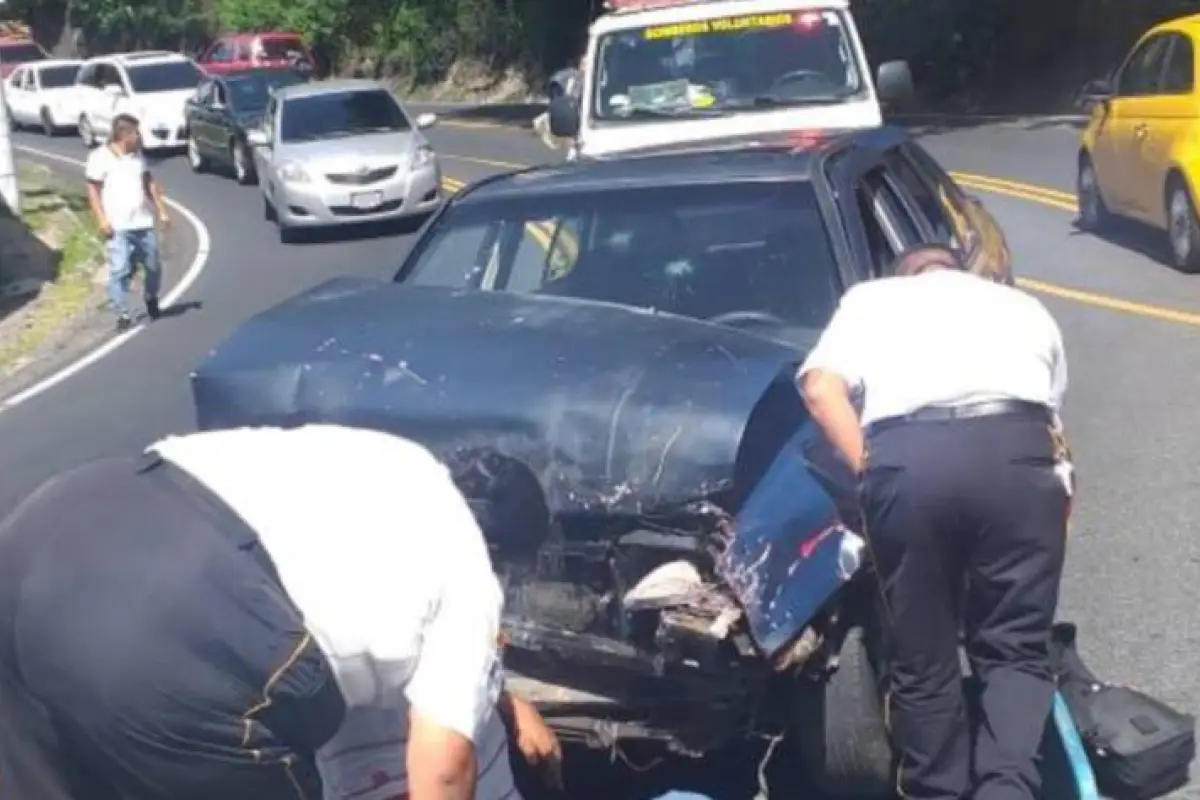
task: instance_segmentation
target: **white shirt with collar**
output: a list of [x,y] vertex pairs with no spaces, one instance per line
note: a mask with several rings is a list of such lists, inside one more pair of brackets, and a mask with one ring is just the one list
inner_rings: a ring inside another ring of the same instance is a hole
[[[474,741],[493,713],[501,683],[498,642],[502,597],[481,530],[446,468],[420,445],[386,433],[328,425],[312,425],[293,429],[247,428],[167,438],[150,448],[212,490],[256,532],[311,633],[330,662],[349,710],[342,729],[317,757],[330,797],[351,796],[350,787],[366,778],[359,767],[339,759],[337,754],[374,731],[402,741],[407,706]],[[403,750],[397,747],[394,779],[403,780]],[[377,793],[387,797],[389,787],[378,786]]]
[[100,185],[101,203],[106,217],[115,231],[140,231],[154,228],[155,218],[145,184],[148,167],[141,153],[118,154],[109,143],[95,148],[88,157],[86,167],[86,181]]
[[1060,329],[1046,308],[1034,297],[1018,289],[957,270],[935,269],[916,276],[890,277],[854,285],[843,295],[835,315],[800,369],[797,377],[815,369],[833,372],[864,392],[863,427],[887,418],[905,415],[927,406],[953,406],[1007,399],[1039,403],[1059,412],[1067,385],[1067,366]]

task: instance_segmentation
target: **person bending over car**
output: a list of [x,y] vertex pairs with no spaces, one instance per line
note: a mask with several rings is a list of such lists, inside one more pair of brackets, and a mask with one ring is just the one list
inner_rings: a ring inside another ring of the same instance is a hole
[[493,800],[514,796],[506,758],[477,758],[477,746],[504,749],[505,732],[496,715],[497,699],[525,752],[548,761],[557,759],[557,743],[532,708],[502,694],[498,646],[501,594],[479,526],[447,469],[422,447],[393,435],[329,425],[292,428],[247,428],[167,438],[137,457],[106,458],[67,471],[38,488],[0,526],[0,797],[24,800],[274,800],[339,796],[333,786],[351,787],[360,777],[335,746],[355,738],[357,719],[381,714],[409,720],[391,770],[372,771],[370,794],[353,790],[360,799]]

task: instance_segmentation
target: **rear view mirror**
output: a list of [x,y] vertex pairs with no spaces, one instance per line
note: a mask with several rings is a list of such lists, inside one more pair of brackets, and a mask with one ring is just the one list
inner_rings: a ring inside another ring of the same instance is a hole
[[103,87],[103,93],[110,97],[116,98],[123,97],[125,93],[122,87],[117,84],[108,84]]
[[883,63],[879,66],[876,82],[877,93],[881,102],[894,106],[903,106],[912,102],[915,94],[915,88],[910,68],[907,62],[903,60],[895,60]]
[[574,98],[569,95],[560,95],[552,100],[549,105],[549,122],[551,134],[559,138],[574,138],[578,133],[580,122],[579,107]]
[[246,131],[246,140],[249,145],[253,147],[268,147],[270,144],[270,139],[268,133],[264,130],[260,128],[256,128]]
[[416,120],[416,125],[418,129],[427,129],[432,127],[437,124],[438,118],[436,114],[430,113],[423,113],[418,116]]
[[1081,90],[1076,105],[1089,114],[1094,106],[1107,104],[1115,94],[1113,84],[1108,79],[1099,79],[1088,82]]

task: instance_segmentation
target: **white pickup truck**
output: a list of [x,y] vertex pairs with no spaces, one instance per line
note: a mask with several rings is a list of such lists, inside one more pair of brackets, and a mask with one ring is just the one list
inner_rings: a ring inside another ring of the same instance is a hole
[[569,157],[607,155],[666,144],[786,131],[872,128],[882,124],[881,103],[904,104],[914,92],[908,63],[896,60],[882,64],[874,82],[847,0],[620,0],[591,25],[580,91],[553,97],[548,113],[552,135],[573,140]]

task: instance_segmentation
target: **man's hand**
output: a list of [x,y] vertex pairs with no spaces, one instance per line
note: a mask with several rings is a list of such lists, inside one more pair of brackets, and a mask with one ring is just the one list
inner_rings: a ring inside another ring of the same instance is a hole
[[506,692],[511,714],[511,720],[517,747],[527,762],[541,772],[549,788],[557,790],[563,789],[562,769],[562,750],[556,734],[549,727],[538,711],[530,704]]
[[165,229],[170,228],[171,224],[171,218],[168,212],[164,208],[158,212],[158,221],[160,226]]
[[98,223],[98,231],[102,238],[109,239],[114,236],[114,229],[107,219],[101,219]]
[[856,475],[861,475],[866,466],[865,442],[859,420],[850,398],[849,388],[844,380],[834,373],[815,368],[800,380],[800,389],[803,400],[811,415],[827,438],[850,466]]

